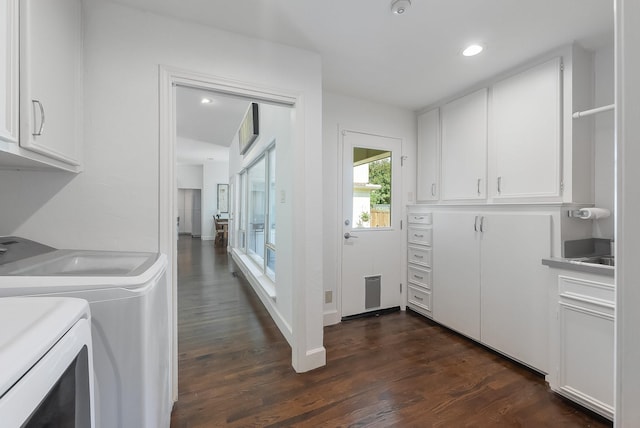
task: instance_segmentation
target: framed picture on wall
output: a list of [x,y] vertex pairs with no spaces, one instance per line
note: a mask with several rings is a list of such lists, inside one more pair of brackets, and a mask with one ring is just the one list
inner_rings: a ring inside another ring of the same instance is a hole
[[229,213],[229,200],[228,196],[229,190],[229,184],[217,184],[217,210],[221,213]]

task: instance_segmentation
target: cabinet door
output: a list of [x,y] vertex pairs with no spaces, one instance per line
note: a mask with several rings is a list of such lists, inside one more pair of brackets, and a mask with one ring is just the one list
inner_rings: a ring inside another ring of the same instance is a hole
[[479,253],[480,233],[474,230],[477,224],[475,215],[467,213],[439,212],[433,214],[433,284],[432,288],[433,308],[433,316],[435,320],[455,330],[476,340],[480,340],[480,257]]
[[20,7],[20,81],[21,147],[73,165],[80,164],[82,75],[82,13],[80,0],[20,0]]
[[417,201],[430,201],[439,199],[439,150],[439,110],[435,109],[423,114],[418,117],[417,176]]
[[[615,352],[614,335],[614,302],[604,297],[602,291],[609,289],[613,296],[613,285],[560,276],[559,281],[560,300],[559,305],[559,327],[560,333],[558,361],[559,377],[559,392],[606,417],[612,419],[614,411],[614,356]],[[596,291],[597,295],[590,292]]]
[[442,141],[442,174],[441,178],[442,186],[441,198],[445,200],[469,200],[486,198],[487,133],[487,89],[482,89],[445,105],[441,109]]
[[492,196],[508,198],[523,197],[559,197],[561,177],[561,83],[560,58],[556,58],[496,84],[492,88],[490,139],[492,157],[494,161],[492,171]]
[[18,0],[0,0],[0,28],[4,29],[0,33],[0,141],[4,141],[14,143],[18,143],[18,114],[19,110],[18,93]]
[[548,372],[548,319],[547,268],[541,264],[541,259],[550,257],[551,223],[551,215],[539,214],[497,214],[483,216],[483,231],[481,250],[481,312],[482,316],[481,331],[481,341],[489,346],[541,371]]

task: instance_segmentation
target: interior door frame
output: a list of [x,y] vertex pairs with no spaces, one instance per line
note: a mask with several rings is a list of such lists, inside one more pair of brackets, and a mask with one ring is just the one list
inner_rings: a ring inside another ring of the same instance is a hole
[[[167,271],[167,277],[170,282],[170,289],[172,336],[171,350],[172,356],[172,398],[175,403],[178,399],[178,333],[177,322],[178,318],[177,293],[177,241],[175,237],[176,228],[177,172],[175,167],[177,138],[176,127],[176,101],[175,88],[179,86],[210,90],[217,93],[233,95],[260,101],[288,106],[297,111],[304,112],[304,103],[302,95],[254,85],[250,83],[222,78],[163,65],[159,65],[159,193],[158,197],[159,209],[158,233],[159,237],[159,252],[167,254],[170,261]],[[298,354],[304,351],[306,328],[305,305],[294,305],[293,322],[299,327],[293,331],[294,339],[292,345],[292,363],[299,360]],[[293,287],[293,301],[300,302],[306,301],[306,291],[304,287]],[[294,125],[296,138],[304,139],[304,120],[300,119]]]
[[[405,142],[403,138],[369,131],[364,131],[357,127],[351,127],[338,125],[338,165],[337,186],[338,193],[336,233],[337,239],[337,244],[338,263],[336,271],[336,303],[337,321],[340,321],[342,317],[342,299],[343,295],[342,276],[343,246],[343,239],[342,235],[343,225],[344,201],[343,189],[344,167],[344,137],[347,132],[362,134],[377,137],[395,139],[400,140],[401,154],[400,162],[401,170],[399,175],[400,179],[400,206],[398,209],[398,214],[402,223],[404,215],[404,210],[402,206],[404,201],[402,190],[404,187],[404,178],[402,169],[406,156],[404,156],[405,146]],[[403,286],[399,297],[401,310],[405,310],[406,306],[406,284],[404,273],[401,268],[401,278]],[[401,247],[404,247],[405,239],[401,233]],[[404,224],[399,229],[404,231]],[[405,259],[401,256],[401,261]]]

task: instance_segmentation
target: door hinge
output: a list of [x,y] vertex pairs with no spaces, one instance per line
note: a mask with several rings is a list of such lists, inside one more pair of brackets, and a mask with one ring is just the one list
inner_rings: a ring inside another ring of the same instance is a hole
[[563,72],[565,68],[564,64],[562,61],[560,64],[560,71],[561,71]]
[[560,193],[562,194],[564,191],[564,183],[562,180],[560,183]]
[[401,159],[401,167],[404,166],[404,163],[407,158],[407,156],[401,156],[400,161]]
[[403,220],[400,220],[400,230],[403,230]]
[[402,293],[402,283],[400,283],[400,293]]

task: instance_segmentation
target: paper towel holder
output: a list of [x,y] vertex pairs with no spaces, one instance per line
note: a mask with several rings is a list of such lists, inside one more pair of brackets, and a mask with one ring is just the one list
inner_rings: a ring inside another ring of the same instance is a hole
[[573,218],[586,218],[587,214],[580,209],[576,210],[568,210],[568,217]]
[[[594,220],[599,218],[600,217],[596,217],[590,216],[590,209],[586,209],[582,208],[584,209],[572,210],[568,210],[568,217],[572,218],[585,219],[589,219]],[[605,218],[609,216],[609,211],[605,209],[600,210],[606,212],[603,218]]]

